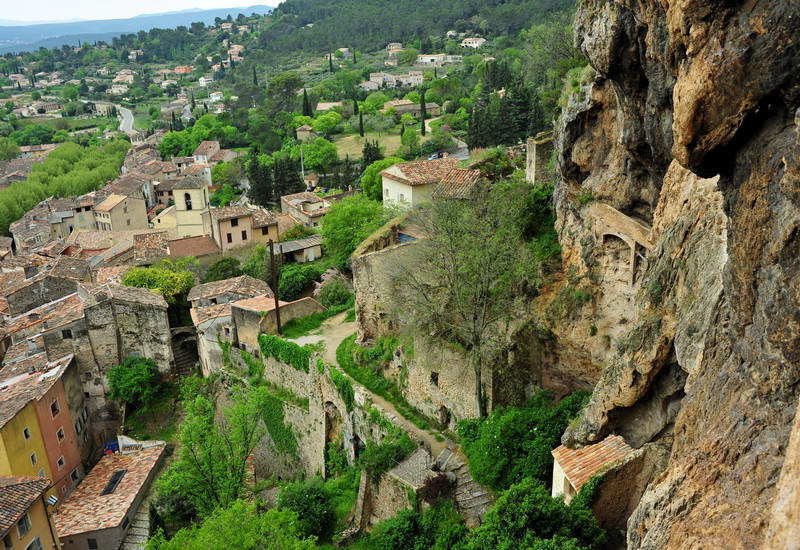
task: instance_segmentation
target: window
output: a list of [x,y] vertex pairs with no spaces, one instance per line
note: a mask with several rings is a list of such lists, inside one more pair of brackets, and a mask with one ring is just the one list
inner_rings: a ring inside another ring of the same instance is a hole
[[82,418],[84,421],[85,422],[88,418],[88,411],[87,407],[84,407],[82,413]]
[[389,197],[389,189],[387,188],[385,189],[384,190],[384,197],[387,198]]
[[37,455],[36,452],[33,452],[30,456],[30,460],[32,465],[36,465],[38,461]]
[[63,440],[65,437],[65,433],[63,427],[60,427],[57,431],[57,437],[59,442]]
[[31,526],[31,522],[27,511],[20,519],[17,523],[17,529],[18,537],[21,538],[30,530]]
[[56,401],[55,399],[51,404],[51,411],[52,417],[55,417],[60,411],[60,409],[57,398]]
[[399,193],[398,196],[399,201],[404,201],[404,195],[403,193]]
[[65,463],[64,458],[63,456],[60,456],[57,461],[57,465],[59,470],[63,467]]
[[232,235],[231,233],[227,233],[227,243],[232,243]]
[[192,210],[192,204],[191,197],[189,193],[184,193],[184,198],[185,206],[186,210]]
[[230,336],[230,328],[226,327],[225,328],[225,334],[226,336]]
[[71,329],[64,329],[60,332],[62,332],[62,339],[72,339],[72,333]]
[[126,225],[129,226],[130,226],[130,219],[127,219],[126,221]]
[[30,431],[28,427],[25,427],[23,430],[23,436],[25,440],[26,440],[30,439],[31,435]]
[[109,481],[101,493],[103,495],[112,494],[124,476],[127,470],[120,470],[114,472],[109,480]]
[[84,373],[84,375],[86,380],[91,380],[92,378],[92,373],[89,371],[88,371]]
[[261,234],[264,235],[268,235],[268,227],[262,227],[261,230]]
[[77,468],[76,468],[74,469],[73,469],[70,475],[71,480],[74,481],[78,481],[79,477],[79,473]]
[[247,240],[247,234],[246,230],[244,230],[241,232],[242,238],[242,240]]
[[42,544],[39,536],[37,536],[26,548],[26,550],[43,550],[43,546]]
[[6,534],[4,538],[4,545],[5,549],[10,549],[12,548],[12,544],[10,534]]
[[237,227],[238,225],[238,218],[234,218],[230,220],[231,227]]
[[128,211],[128,207],[126,206],[124,206],[123,211],[123,213],[127,213]]
[[76,434],[80,434],[82,430],[82,423],[80,419],[75,423]]
[[92,538],[88,538],[87,540],[88,544],[88,548],[91,550],[95,550],[98,549],[98,544],[96,539]]

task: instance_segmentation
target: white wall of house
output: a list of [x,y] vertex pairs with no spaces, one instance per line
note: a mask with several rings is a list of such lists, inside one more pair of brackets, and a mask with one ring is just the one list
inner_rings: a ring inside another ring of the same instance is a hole
[[570,482],[558,462],[559,461],[554,460],[553,467],[553,477],[551,494],[554,499],[562,495],[565,495],[565,500],[567,504],[576,493]]
[[390,201],[408,206],[414,206],[431,199],[432,185],[427,185],[409,186],[391,179],[386,176],[382,176],[383,192],[383,199],[386,203]]

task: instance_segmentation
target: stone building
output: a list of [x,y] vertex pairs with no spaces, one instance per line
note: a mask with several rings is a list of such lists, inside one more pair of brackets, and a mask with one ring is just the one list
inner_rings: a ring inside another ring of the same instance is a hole
[[265,209],[258,207],[250,207],[242,205],[233,205],[211,209],[211,215],[212,221],[211,236],[220,248],[224,251],[234,248],[255,243],[266,243],[270,240],[277,241],[278,237],[278,223],[272,214]]
[[177,230],[177,238],[211,234],[211,219],[208,198],[208,184],[197,177],[185,177],[175,183],[172,187],[174,199]]

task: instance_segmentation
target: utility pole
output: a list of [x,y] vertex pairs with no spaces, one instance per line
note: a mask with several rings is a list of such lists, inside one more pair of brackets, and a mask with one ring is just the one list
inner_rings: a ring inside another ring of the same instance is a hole
[[303,147],[303,143],[301,140],[300,147],[301,166],[301,170],[302,178],[305,184],[304,162]]
[[282,333],[279,310],[278,287],[278,278],[275,264],[274,247],[273,239],[269,239],[269,243],[270,259],[274,298],[277,332],[280,336]]

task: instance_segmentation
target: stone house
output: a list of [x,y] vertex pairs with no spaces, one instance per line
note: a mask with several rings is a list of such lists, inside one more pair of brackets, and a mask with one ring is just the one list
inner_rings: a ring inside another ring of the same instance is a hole
[[149,228],[146,205],[143,199],[116,194],[112,194],[94,207],[94,216],[97,229],[105,231],[117,231],[141,229]]
[[322,251],[321,247],[322,239],[321,235],[313,235],[308,237],[294,240],[277,243],[274,250],[276,256],[282,253],[281,263],[293,262],[302,263],[314,261],[322,256]]
[[471,48],[476,49],[482,47],[486,43],[486,39],[477,37],[470,37],[468,38],[464,38],[461,42],[461,46],[467,48]]
[[199,164],[207,164],[212,156],[220,151],[220,145],[218,141],[202,141],[195,149],[193,152],[194,163]]
[[571,449],[562,445],[551,451],[554,458],[552,488],[552,494],[554,498],[564,495],[564,500],[568,504],[584,484],[593,476],[601,473],[622,461],[634,451],[620,435],[609,435],[600,442],[577,449]]
[[383,193],[383,200],[395,202],[399,204],[413,207],[431,198],[434,187],[445,178],[450,171],[458,166],[459,161],[451,157],[441,159],[425,160],[413,162],[401,163],[392,166],[381,172]]
[[208,307],[214,305],[225,304],[243,299],[264,295],[270,297],[274,296],[267,282],[246,275],[197,285],[190,290],[187,299],[190,303],[192,308]]
[[211,172],[212,164],[193,164],[184,168],[183,174],[186,176],[200,178],[209,188],[212,184],[212,174]]
[[71,197],[59,199],[55,199],[50,202],[51,214],[48,219],[51,227],[51,237],[55,239],[65,238],[75,230],[91,230],[96,228],[96,222],[93,210],[95,199],[93,192],[79,197]]
[[40,548],[60,548],[60,544],[44,497],[50,485],[50,480],[32,476],[0,476],[0,538],[5,541],[5,548],[35,549]]
[[124,452],[103,456],[70,497],[65,500],[55,520],[56,529],[65,548],[89,548],[112,549],[119,548],[152,481],[165,454],[165,444],[161,442],[147,442],[151,444],[130,452]]
[[202,375],[206,377],[218,371],[222,363],[222,350],[219,342],[236,343],[236,328],[232,320],[230,303],[221,304],[202,307],[193,307],[190,311],[192,319],[197,335],[198,354]]
[[173,184],[172,189],[174,198],[177,229],[177,236],[182,237],[204,235],[211,234],[211,218],[208,199],[208,186],[206,182],[196,177],[186,177]]
[[308,141],[312,137],[317,137],[317,134],[313,130],[313,129],[310,125],[304,124],[296,129],[297,138],[299,142],[304,142]]
[[312,192],[307,191],[281,197],[281,212],[290,215],[306,227],[318,227],[322,216],[327,213],[327,209],[330,205],[329,201],[318,196]]
[[[397,114],[401,116],[404,114],[412,114],[418,121],[421,117],[421,109],[420,104],[404,99],[396,99],[385,103],[382,112],[385,113],[389,112],[389,109],[394,109]],[[431,102],[426,102],[426,117],[435,117],[441,115],[441,108],[438,104]]]
[[241,205],[235,205],[212,209],[211,214],[212,221],[211,236],[222,251],[255,243],[266,243],[270,240],[277,241],[278,237],[278,223],[268,211],[262,208],[252,207]]

